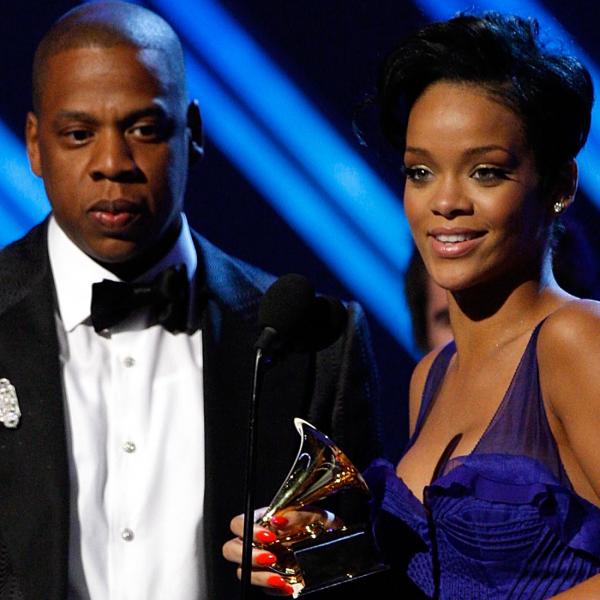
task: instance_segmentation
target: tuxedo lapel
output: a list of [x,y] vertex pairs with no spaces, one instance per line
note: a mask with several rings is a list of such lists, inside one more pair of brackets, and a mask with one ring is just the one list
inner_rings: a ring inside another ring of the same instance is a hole
[[205,284],[204,297],[208,297],[203,314],[202,322],[205,435],[205,467],[204,538],[208,597],[228,597],[215,594],[222,584],[223,578],[234,577],[231,573],[223,573],[225,565],[220,553],[220,546],[226,538],[229,521],[233,515],[230,506],[240,507],[240,485],[232,483],[232,479],[243,478],[245,439],[245,424],[247,420],[247,406],[252,374],[252,355],[249,351],[256,336],[256,326],[249,317],[249,311],[242,310],[240,302],[230,297],[233,291],[229,284],[227,267],[218,250],[203,243],[201,251],[205,266]]
[[0,534],[5,545],[25,600],[65,598],[68,546],[68,476],[61,382],[53,302],[53,290],[47,260],[43,271],[23,297],[0,315],[0,377],[6,377],[15,387],[22,415],[17,429],[0,428]]

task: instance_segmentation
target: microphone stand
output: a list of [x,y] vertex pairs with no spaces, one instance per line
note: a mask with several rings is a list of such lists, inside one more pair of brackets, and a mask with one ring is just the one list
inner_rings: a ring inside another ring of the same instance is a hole
[[271,356],[264,353],[260,338],[256,345],[256,352],[251,397],[249,405],[248,422],[247,451],[246,461],[247,467],[245,486],[245,500],[242,564],[241,587],[241,600],[246,600],[250,587],[252,567],[253,532],[254,520],[256,465],[257,461],[257,418],[260,395],[264,374],[271,362]]

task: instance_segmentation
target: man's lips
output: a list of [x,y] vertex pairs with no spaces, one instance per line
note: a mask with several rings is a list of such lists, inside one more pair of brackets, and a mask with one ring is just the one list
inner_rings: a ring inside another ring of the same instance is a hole
[[119,199],[115,200],[101,200],[93,204],[88,210],[89,213],[96,223],[104,227],[112,230],[125,228],[138,219],[142,211],[142,205],[133,201],[124,199]]

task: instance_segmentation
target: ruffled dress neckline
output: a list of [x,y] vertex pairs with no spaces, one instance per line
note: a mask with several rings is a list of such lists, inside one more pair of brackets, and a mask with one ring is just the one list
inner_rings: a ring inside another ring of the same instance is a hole
[[[365,475],[375,498],[380,524],[392,518],[399,519],[420,539],[407,565],[408,575],[428,598],[519,598],[533,600],[551,597],[600,571],[600,509],[575,493],[563,466],[546,415],[539,383],[536,344],[543,321],[534,330],[506,392],[494,416],[471,454],[450,459],[437,479],[424,489],[424,502],[420,501],[395,473],[394,465],[385,460],[375,461]],[[428,374],[417,424],[407,449],[411,447],[420,432],[455,349],[452,341],[438,354]]]

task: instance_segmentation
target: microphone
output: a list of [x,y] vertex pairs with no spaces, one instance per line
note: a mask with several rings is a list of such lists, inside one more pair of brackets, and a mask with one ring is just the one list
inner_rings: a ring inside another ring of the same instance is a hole
[[345,308],[339,300],[324,296],[316,297],[312,284],[303,276],[296,274],[288,274],[281,277],[269,287],[261,301],[259,309],[259,323],[261,333],[255,345],[256,352],[251,396],[249,405],[245,495],[244,528],[241,586],[241,600],[245,600],[249,594],[251,571],[252,541],[253,536],[257,433],[257,420],[258,406],[264,373],[271,363],[271,358],[286,351],[317,351],[330,345],[339,337],[346,325],[348,316]]
[[297,351],[320,350],[332,344],[344,330],[347,322],[347,311],[339,300],[326,296],[315,297],[315,290],[307,278],[297,274],[286,274],[279,279],[266,291],[259,308],[259,325],[262,331],[254,347],[266,353],[278,354],[284,350]]
[[333,344],[339,337],[345,329],[348,319],[348,312],[342,303],[339,299],[326,296],[318,296],[314,300],[302,333],[297,336],[297,348],[303,350],[321,350]]

